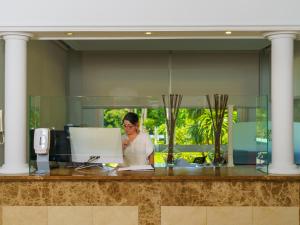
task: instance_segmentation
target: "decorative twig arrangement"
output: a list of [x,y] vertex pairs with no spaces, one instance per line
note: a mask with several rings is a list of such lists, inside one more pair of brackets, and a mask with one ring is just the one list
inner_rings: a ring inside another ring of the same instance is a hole
[[171,165],[174,161],[173,154],[174,146],[175,130],[176,122],[179,111],[180,106],[182,101],[183,95],[177,94],[171,94],[167,97],[164,95],[162,95],[163,102],[164,106],[164,112],[166,120],[168,139],[168,150],[167,163]]
[[224,95],[214,94],[214,110],[215,114],[213,114],[213,109],[211,104],[209,95],[206,95],[209,107],[211,119],[213,124],[215,148],[214,155],[214,163],[221,163],[222,161],[221,153],[220,149],[221,143],[221,134],[223,121],[226,109],[227,109],[228,95]]

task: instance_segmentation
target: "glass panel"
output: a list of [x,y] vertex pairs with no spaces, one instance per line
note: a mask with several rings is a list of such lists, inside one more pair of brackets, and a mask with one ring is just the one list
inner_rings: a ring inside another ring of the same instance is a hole
[[[155,167],[166,167],[165,161],[167,153],[166,149],[167,137],[163,104],[161,96],[153,97],[82,97],[32,96],[29,101],[30,105],[29,121],[30,127],[30,172],[33,173],[37,170],[36,159],[36,155],[34,151],[33,144],[34,129],[39,128],[50,128],[50,154],[49,159],[51,168],[74,166],[72,159],[69,127],[91,127],[120,128],[123,135],[122,119],[126,113],[130,111],[135,112],[139,115],[140,121],[140,128],[148,132],[155,147]],[[175,139],[175,158],[177,162],[176,166],[201,167],[207,167],[212,166],[214,146],[214,136],[206,96],[183,96],[183,100],[180,108],[176,126]],[[234,109],[233,114],[233,156],[235,165],[255,165],[256,161],[256,132],[257,122],[263,122],[257,120],[257,113],[261,108],[265,109],[265,105],[261,103],[257,107],[256,96],[229,96],[228,105],[233,105]],[[221,154],[227,159],[228,133],[228,114],[226,110],[225,114],[221,137]],[[108,164],[114,166],[116,164]]]
[[295,157],[295,163],[299,165],[300,163],[300,98],[298,95],[294,100],[294,139]]
[[266,173],[268,173],[268,165],[270,160],[269,149],[269,142],[271,138],[271,130],[269,129],[268,112],[268,100],[267,96],[261,96],[257,98],[256,120],[256,144],[257,150],[256,161],[256,165],[257,169]]
[[256,144],[255,140],[256,134],[256,96],[234,96],[233,100],[234,100],[236,111],[236,118],[235,122],[233,126],[233,151],[234,161],[235,165],[256,165]]

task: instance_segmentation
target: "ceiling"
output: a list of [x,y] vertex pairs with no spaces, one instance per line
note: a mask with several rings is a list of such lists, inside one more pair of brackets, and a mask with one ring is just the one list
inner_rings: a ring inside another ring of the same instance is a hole
[[[226,31],[62,31],[60,32],[33,32],[34,39],[44,40],[57,39],[69,40],[72,39],[88,40],[111,39],[162,39],[166,38],[177,39],[198,38],[196,39],[224,38],[228,39],[235,38],[264,38],[263,35],[266,32],[256,31],[232,31],[230,35],[226,34]],[[146,34],[150,32],[152,34]]]
[[264,32],[256,31],[232,31],[230,35],[223,31],[114,31],[74,31],[68,32],[34,32],[34,39],[39,40],[60,40],[60,43],[67,48],[79,51],[138,51],[142,50],[147,51],[193,51],[202,50],[200,51],[211,50],[223,51],[232,50],[258,50],[270,45],[269,41],[262,36]]
[[210,51],[212,50],[217,51],[240,50],[259,50],[268,46],[270,43],[268,40],[262,39],[206,39],[155,39],[155,40],[152,39],[148,40],[63,40],[64,44],[69,48],[79,51],[141,51],[139,50],[148,51]]

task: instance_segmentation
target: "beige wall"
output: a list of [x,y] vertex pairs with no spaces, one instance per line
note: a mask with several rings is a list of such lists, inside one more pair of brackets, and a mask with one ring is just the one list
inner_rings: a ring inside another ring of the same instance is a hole
[[174,81],[173,85],[176,92],[182,92],[186,95],[201,95],[217,93],[225,93],[231,95],[258,95],[259,91],[259,70],[258,53],[206,53],[202,54],[179,54],[174,56]]
[[296,96],[300,97],[300,41],[295,41],[294,56],[294,86],[294,90],[295,96]]
[[0,40],[0,109],[3,109],[4,105],[4,41],[2,40]]
[[300,122],[300,41],[296,41],[295,43],[294,60],[295,58],[294,65],[294,94],[296,97],[296,99],[294,103],[294,121],[296,122]]
[[[88,52],[84,52],[80,55],[78,54],[70,64],[72,69],[76,64],[77,69],[70,76],[70,82],[73,86],[70,90],[70,94],[93,96],[116,96],[120,95],[135,96],[159,96],[164,93],[168,93],[169,86],[168,63],[169,55],[166,53],[113,53]],[[216,53],[174,53],[172,57],[172,86],[173,92],[177,92],[186,95],[204,95],[210,93],[227,93],[231,95],[258,95],[259,70],[258,57],[258,52],[238,53]],[[79,80],[83,81],[75,83]]]
[[57,96],[64,96],[65,94],[66,77],[68,66],[67,68],[68,56],[67,51],[62,48],[54,42],[50,41],[30,41],[28,44],[28,95],[34,95]]
[[80,74],[82,82],[77,85],[81,85],[81,95],[94,96],[125,96],[137,96],[158,95],[167,92],[168,85],[167,56],[166,54],[150,53],[136,53],[132,54],[128,53],[109,53],[87,52],[83,52],[81,58],[81,72]]
[[[68,65],[68,52],[54,42],[50,41],[30,41],[28,44],[28,96],[65,96]],[[54,127],[61,130],[66,122],[66,106],[63,98],[47,97],[41,97],[41,127]]]
[[[4,110],[4,41],[2,40],[0,40],[0,109]],[[0,145],[0,165],[4,164],[3,163],[3,158],[4,146],[2,145]]]

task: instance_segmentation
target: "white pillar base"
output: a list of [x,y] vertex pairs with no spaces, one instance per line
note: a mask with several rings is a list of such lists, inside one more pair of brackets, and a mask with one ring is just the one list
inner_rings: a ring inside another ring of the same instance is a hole
[[234,166],[233,162],[228,162],[227,165],[227,167],[234,167],[235,165]]
[[4,164],[1,168],[0,166],[0,174],[29,174],[29,166],[28,164],[16,165],[8,165],[8,166]]
[[268,173],[271,174],[276,174],[281,175],[279,174],[286,175],[300,174],[300,167],[294,164],[286,166],[286,164],[284,167],[274,166],[271,164],[270,164],[268,169]]

